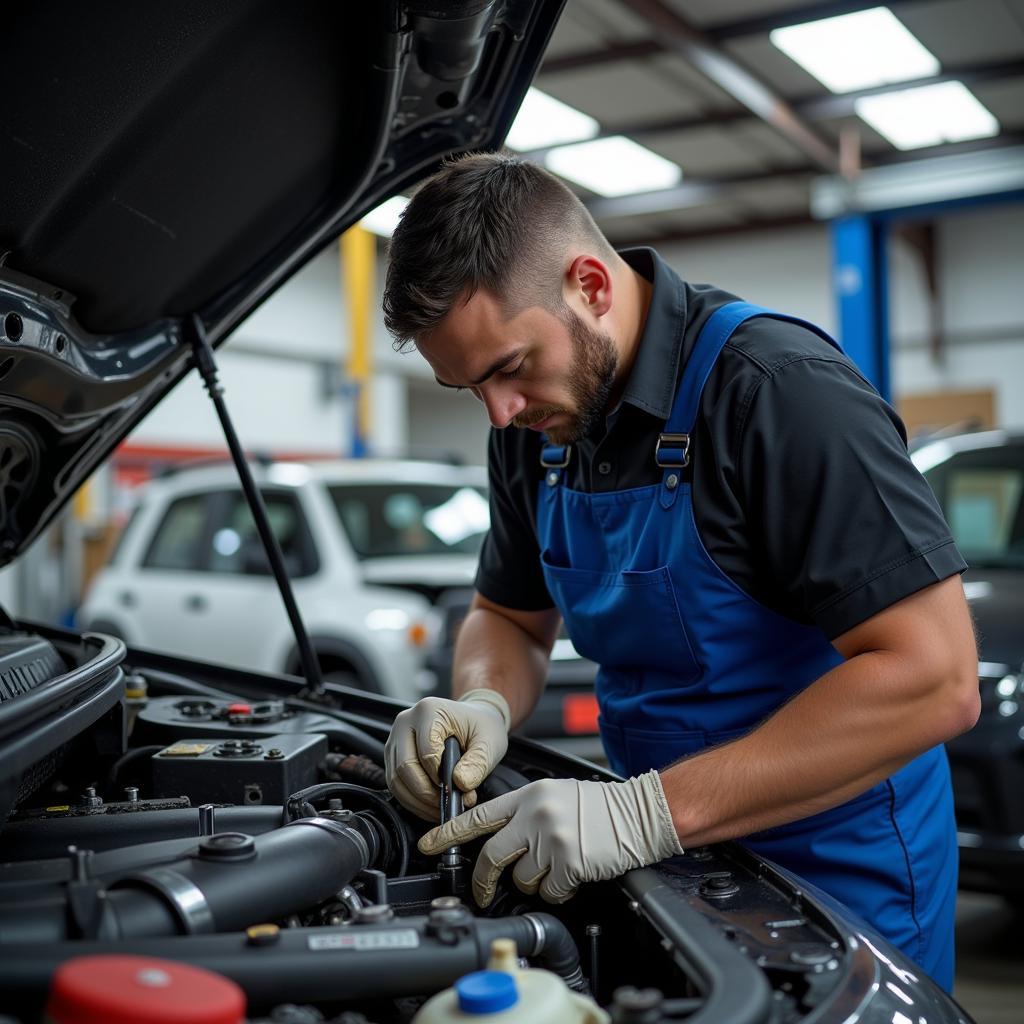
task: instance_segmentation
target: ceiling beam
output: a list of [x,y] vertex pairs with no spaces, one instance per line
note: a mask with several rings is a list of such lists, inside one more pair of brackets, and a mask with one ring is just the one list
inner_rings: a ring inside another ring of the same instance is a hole
[[1014,61],[956,67],[946,67],[940,74],[838,94],[828,95],[819,98],[803,100],[795,103],[795,109],[806,119],[816,122],[855,115],[855,101],[864,97],[952,81],[959,81],[968,86],[1004,79],[1024,76],[1024,62]]
[[[797,167],[785,168],[686,181],[675,188],[615,197],[590,197],[583,202],[601,226],[620,217],[641,216],[700,206],[717,199],[729,199],[739,187],[788,180],[796,184],[810,184],[821,172],[810,164]],[[872,162],[879,167],[890,167],[939,156],[995,152],[1010,147],[1024,147],[1024,132],[1013,132],[987,139],[945,144],[908,151],[895,151],[885,154],[872,154]]]
[[835,151],[806,124],[784,99],[742,66],[660,0],[629,0],[628,5],[630,12],[644,19],[667,50],[679,56],[784,136],[816,166],[829,173],[838,170],[838,157]]
[[[1024,76],[1024,61],[1010,61],[947,67],[942,74],[839,94],[820,95],[789,100],[793,110],[801,119],[810,122],[818,122],[855,115],[856,100],[862,97],[914,87],[951,81],[960,81],[969,86]],[[749,109],[740,108],[732,110],[713,110],[697,115],[614,124],[603,127],[595,137],[622,135],[636,138],[730,125],[754,119],[757,115]],[[546,150],[531,152],[530,157],[541,157]]]
[[718,178],[689,180],[668,189],[610,197],[595,196],[584,200],[584,204],[595,219],[601,222],[629,216],[640,216],[702,206],[713,200],[730,197],[740,186],[784,180],[791,181],[795,184],[808,183],[818,172],[813,168],[806,167],[797,169],[781,169],[730,175]]
[[663,54],[664,50],[660,43],[653,38],[632,43],[611,43],[599,49],[588,49],[544,58],[539,74],[553,74],[627,60],[642,59]]
[[928,157],[992,151],[1013,147],[1024,147],[1024,130],[1014,132],[1004,132],[997,136],[989,138],[977,139],[954,143],[943,143],[939,145],[904,151],[894,150],[882,154],[872,153],[872,164],[881,167],[913,162]]
[[751,218],[737,224],[700,228],[674,230],[667,232],[651,232],[637,235],[611,232],[610,239],[616,246],[629,245],[648,245],[656,248],[670,244],[704,240],[711,238],[761,232],[770,232],[821,223],[815,222],[808,213],[790,215],[779,217]]
[[885,212],[894,210],[1024,193],[1024,149],[1005,149],[950,155],[870,169],[851,181],[833,177],[821,177],[813,183],[811,193],[811,211],[817,219],[833,219],[849,212]]
[[[710,40],[720,43],[733,39],[768,33],[775,29],[853,13],[881,6],[883,0],[826,0],[771,13],[706,27],[702,30]],[[888,0],[887,4],[897,16],[903,8],[912,6],[922,0]]]

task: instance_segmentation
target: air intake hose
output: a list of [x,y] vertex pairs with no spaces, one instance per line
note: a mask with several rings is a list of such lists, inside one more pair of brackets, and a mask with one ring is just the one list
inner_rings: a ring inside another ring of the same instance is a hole
[[201,840],[194,855],[148,868],[117,879],[105,889],[81,879],[69,884],[66,897],[44,906],[10,902],[0,907],[0,944],[54,942],[77,936],[109,940],[233,931],[296,913],[329,898],[377,859],[379,836],[373,824],[355,815],[346,824],[320,817],[300,819],[272,832],[254,838],[242,833],[220,833]]

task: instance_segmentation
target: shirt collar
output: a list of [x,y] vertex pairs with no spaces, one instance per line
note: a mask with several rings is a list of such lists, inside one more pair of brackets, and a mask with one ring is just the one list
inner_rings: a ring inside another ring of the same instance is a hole
[[681,280],[652,248],[639,247],[619,251],[621,258],[636,271],[652,283],[652,290],[645,324],[634,363],[625,387],[622,400],[665,421],[670,416],[676,388],[687,310],[685,289]]

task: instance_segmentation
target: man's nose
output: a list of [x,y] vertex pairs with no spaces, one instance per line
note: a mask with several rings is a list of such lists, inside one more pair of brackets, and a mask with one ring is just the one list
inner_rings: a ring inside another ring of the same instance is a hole
[[488,386],[491,382],[478,388],[478,396],[485,405],[490,422],[496,428],[503,428],[509,425],[513,419],[526,409],[526,399],[514,389],[497,386]]

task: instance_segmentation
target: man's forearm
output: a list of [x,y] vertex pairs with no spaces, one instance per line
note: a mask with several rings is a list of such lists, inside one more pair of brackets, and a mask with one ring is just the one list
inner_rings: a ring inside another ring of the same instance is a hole
[[970,727],[977,713],[976,658],[966,612],[947,627],[948,647],[942,646],[936,657],[907,657],[904,652],[888,649],[861,652],[828,672],[747,736],[675,764],[662,772],[662,782],[683,847],[735,838],[809,816],[842,803],[892,774],[915,756]]
[[461,625],[454,654],[452,685],[452,695],[457,698],[470,690],[483,687],[498,691],[509,702],[513,728],[527,718],[535,706],[545,685],[549,651],[523,628],[500,613],[485,607],[474,606]]

